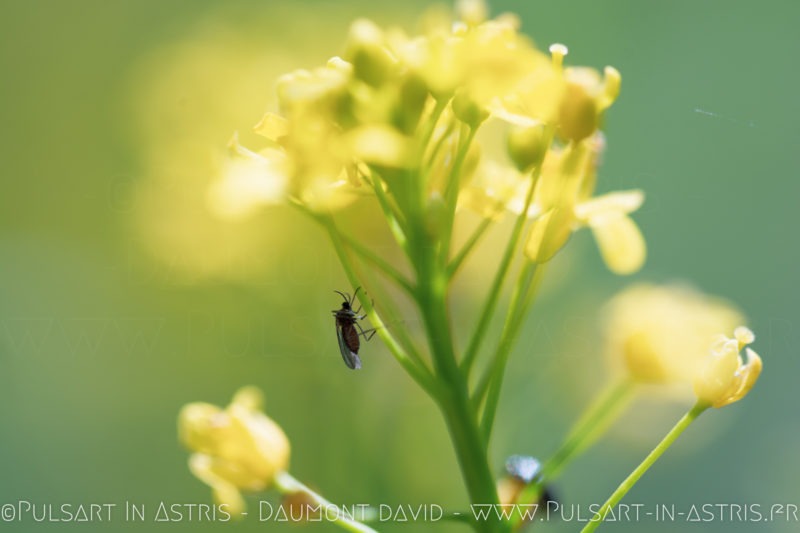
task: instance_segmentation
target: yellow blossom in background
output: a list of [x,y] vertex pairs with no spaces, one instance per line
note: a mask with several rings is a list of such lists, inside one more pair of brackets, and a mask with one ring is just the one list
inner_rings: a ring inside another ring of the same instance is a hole
[[[762,368],[761,358],[751,349],[746,346],[755,341],[755,335],[747,327],[738,327],[734,332],[734,338],[720,336],[713,345],[708,356],[700,363],[694,381],[694,389],[699,401],[718,408],[731,404],[743,398],[751,389],[760,375]],[[740,355],[743,348],[748,362],[744,363]]]
[[237,218],[246,216],[256,209],[265,205],[279,204],[285,201],[287,193],[287,182],[286,155],[276,149],[266,149],[263,154],[250,151],[239,144],[238,135],[234,135],[229,144],[230,153],[219,179],[209,187],[208,198],[212,210],[222,218]]
[[681,285],[660,285],[638,284],[630,287],[614,297],[605,309],[606,352],[613,366],[619,368],[636,382],[658,384],[681,383],[692,383],[699,365],[706,357],[716,337],[723,331],[731,331],[745,320],[740,312],[729,303]]
[[272,484],[274,477],[288,468],[290,449],[289,441],[281,428],[261,411],[263,400],[261,392],[254,387],[244,387],[236,393],[230,405],[224,409],[210,404],[197,402],[188,404],[181,409],[178,420],[179,439],[192,453],[189,462],[190,469],[195,476],[211,487],[216,504],[228,506],[226,510],[234,516],[240,516],[245,507],[241,491],[252,492],[267,490]]

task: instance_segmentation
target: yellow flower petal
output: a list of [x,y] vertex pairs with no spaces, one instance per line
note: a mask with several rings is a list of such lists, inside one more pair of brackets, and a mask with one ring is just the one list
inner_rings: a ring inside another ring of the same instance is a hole
[[246,386],[239,389],[234,395],[232,402],[233,405],[237,405],[251,411],[257,411],[263,408],[264,402],[263,392],[255,386]]
[[613,213],[629,214],[639,209],[644,201],[644,192],[640,190],[628,190],[609,193],[584,201],[577,205],[575,209],[576,216],[582,223],[588,223],[592,217]]
[[723,344],[722,348],[711,353],[702,364],[699,369],[694,384],[695,393],[700,401],[713,405],[717,405],[728,399],[735,384],[737,370],[741,365],[738,349],[738,343],[734,340],[729,340]]
[[220,419],[224,410],[211,404],[200,402],[195,402],[183,406],[178,415],[178,434],[180,442],[190,450],[201,452],[211,452],[216,448],[217,440],[215,433],[219,425]]
[[286,136],[289,128],[289,124],[287,119],[274,113],[266,113],[258,124],[254,125],[254,132],[272,141],[276,142],[282,137]]
[[640,269],[646,260],[646,246],[645,241],[637,225],[625,214],[617,212],[592,217],[589,221],[589,225],[594,235],[604,261],[611,271],[620,275],[632,274]]

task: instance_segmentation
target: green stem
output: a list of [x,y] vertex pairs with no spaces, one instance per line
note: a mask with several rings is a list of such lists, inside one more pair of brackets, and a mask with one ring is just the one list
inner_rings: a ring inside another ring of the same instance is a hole
[[315,505],[320,507],[326,518],[345,530],[360,533],[378,533],[374,529],[360,522],[353,519],[349,514],[314,491],[296,479],[287,472],[281,472],[276,475],[274,480],[276,488],[281,492],[285,494],[293,494],[302,493],[312,501]]
[[451,170],[447,179],[444,197],[444,200],[447,211],[447,216],[443,231],[441,238],[441,246],[440,251],[442,264],[446,265],[449,259],[450,249],[454,226],[455,213],[457,205],[458,195],[461,188],[461,171],[468,152],[477,132],[477,128],[471,128],[464,126],[466,133],[463,129],[459,136],[459,147]]
[[398,245],[405,251],[407,251],[407,229],[401,216],[392,206],[391,202],[387,196],[380,181],[373,178],[372,182],[376,197],[386,219],[390,229]]
[[481,428],[484,441],[488,444],[495,417],[506,366],[513,346],[517,338],[525,317],[530,307],[539,287],[544,267],[531,262],[526,262],[521,271],[513,293],[508,313],[496,354],[489,367],[476,397],[476,405],[480,405],[484,389],[486,393],[486,400],[481,421]]
[[541,174],[541,163],[534,170],[522,210],[517,217],[504,253],[494,279],[487,295],[487,301],[482,307],[481,315],[468,345],[462,363],[462,367],[468,376],[494,313],[500,297],[502,287],[517,250],[519,240],[526,221],[528,212],[532,203],[536,185]]
[[413,157],[414,165],[407,173],[406,179],[411,186],[412,195],[408,215],[409,221],[424,213],[424,207],[426,203],[426,177],[427,173],[424,168],[425,154],[438,122],[449,102],[448,98],[436,99],[434,107],[428,117],[420,123],[415,137],[418,141],[416,152]]
[[449,263],[447,270],[447,275],[449,279],[452,279],[458,271],[466,258],[471,252],[489,227],[492,225],[492,218],[483,218],[481,222],[469,238],[464,244],[459,252],[453,260]]
[[[536,482],[532,483],[522,490],[517,499],[517,503],[524,504],[532,504],[538,500],[543,485],[554,479],[574,458],[591,446],[618,417],[631,398],[635,388],[632,380],[626,379],[616,382],[608,387],[592,404],[575,424],[558,450],[543,466],[541,473]],[[512,519],[512,529],[517,528],[521,523],[520,517],[515,515]]]
[[[418,270],[418,283],[416,300],[425,328],[437,377],[445,386],[439,405],[446,422],[470,499],[473,504],[498,504],[498,498],[485,447],[482,441],[470,402],[466,378],[459,368],[455,356],[447,308],[447,275],[438,263],[434,247],[425,245],[423,228],[417,227],[417,235],[420,240],[413,241],[421,244],[419,251],[419,262],[414,263]],[[492,532],[503,525],[484,521],[475,523],[477,531]]]
[[626,379],[611,386],[599,397],[575,425],[560,448],[545,464],[542,471],[542,479],[549,480],[557,476],[564,467],[573,459],[592,445],[619,416],[631,398],[634,390],[634,385],[632,381]]
[[413,293],[413,288],[411,282],[404,276],[387,262],[374,253],[368,248],[349,236],[342,234],[343,241],[355,252],[365,260],[371,263],[388,278],[393,281],[399,286],[408,294]]
[[[382,273],[388,278],[393,281],[407,293],[411,294],[413,289],[410,281],[391,265],[369,249],[351,237],[343,233],[339,233],[342,240],[355,252],[364,260],[373,264]],[[329,216],[314,212],[298,201],[292,201],[291,204],[305,214],[320,224],[327,228]]]
[[445,143],[452,133],[457,123],[457,120],[451,120],[447,126],[446,130],[443,133],[436,141],[429,153],[426,159],[426,164],[429,168],[432,165]]
[[616,489],[588,524],[582,529],[581,533],[591,533],[601,524],[610,509],[619,503],[627,493],[647,471],[675,441],[693,421],[697,419],[710,405],[702,403],[698,403],[689,410],[650,453]]

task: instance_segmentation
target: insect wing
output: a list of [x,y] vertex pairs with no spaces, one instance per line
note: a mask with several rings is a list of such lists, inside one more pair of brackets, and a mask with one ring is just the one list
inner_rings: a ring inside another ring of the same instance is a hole
[[[347,367],[351,369],[356,370],[361,368],[361,362],[358,355],[350,350],[346,338],[345,327],[338,324],[336,326],[337,338],[341,355]],[[347,327],[353,328],[349,325]]]

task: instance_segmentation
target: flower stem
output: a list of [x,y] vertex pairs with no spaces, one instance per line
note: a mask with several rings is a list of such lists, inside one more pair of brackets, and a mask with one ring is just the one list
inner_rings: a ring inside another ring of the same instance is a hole
[[444,199],[447,210],[447,221],[444,225],[444,229],[441,238],[441,256],[442,263],[446,265],[449,259],[452,236],[454,231],[454,221],[458,198],[458,194],[461,188],[462,172],[464,162],[477,132],[477,128],[470,128],[464,125],[459,136],[459,144],[456,156],[448,178],[445,190]]
[[[488,462],[486,450],[481,438],[474,412],[471,406],[466,378],[456,361],[447,307],[447,279],[445,268],[439,262],[434,247],[422,245],[419,250],[419,262],[415,263],[418,279],[416,301],[424,324],[437,379],[443,383],[443,394],[438,403],[446,422],[470,499],[473,504],[498,504],[498,499],[495,484]],[[487,532],[495,531],[501,525],[488,521],[475,522],[476,530]],[[422,239],[424,229],[418,228],[418,237]],[[424,243],[424,239],[411,242]]]
[[281,472],[276,475],[274,480],[276,488],[281,492],[285,494],[294,494],[301,493],[310,498],[313,503],[324,509],[325,516],[338,526],[348,531],[359,533],[378,533],[374,529],[352,518],[340,508],[309,488],[292,476],[287,472]]
[[479,406],[484,394],[486,398],[481,421],[481,428],[484,440],[488,444],[490,438],[506,367],[510,354],[526,315],[536,295],[545,266],[527,262],[521,271],[513,293],[508,313],[496,354],[490,364],[485,375],[476,392],[474,405]]
[[582,529],[581,533],[591,533],[601,524],[610,509],[617,505],[627,493],[645,473],[675,441],[691,423],[710,406],[704,403],[698,403],[687,412],[642,462],[617,488],[603,505],[590,522]]
[[559,449],[545,464],[542,470],[542,479],[547,480],[554,478],[569,462],[595,442],[599,437],[619,415],[631,398],[634,390],[634,384],[629,380],[625,379],[614,384],[606,389],[590,407],[574,426]]
[[[606,388],[585,412],[575,424],[563,443],[553,456],[545,463],[538,479],[523,489],[517,498],[516,503],[523,504],[533,504],[539,499],[543,486],[552,480],[576,457],[594,443],[599,437],[620,414],[631,398],[634,390],[634,383],[626,379],[617,382]],[[522,523],[521,517],[515,515],[512,519],[512,529],[516,530]]]
[[519,240],[527,218],[527,214],[532,203],[536,185],[541,174],[541,164],[538,164],[533,173],[522,211],[517,217],[507,245],[491,287],[488,292],[486,303],[483,305],[480,318],[468,345],[461,365],[468,376],[478,352],[481,344],[492,318],[501,294],[501,290],[517,249]]
[[458,271],[467,257],[493,222],[491,218],[484,218],[469,238],[464,244],[458,254],[451,261],[448,266],[447,273],[449,279],[452,279]]

